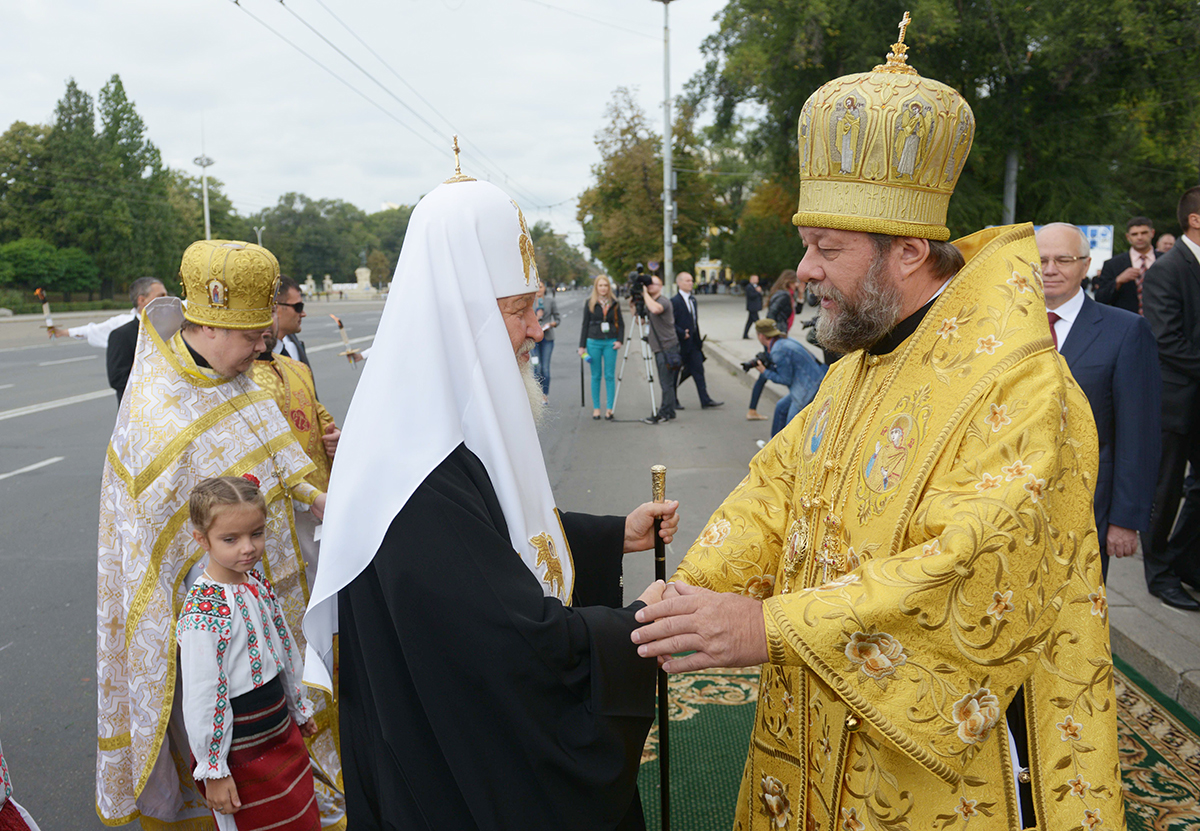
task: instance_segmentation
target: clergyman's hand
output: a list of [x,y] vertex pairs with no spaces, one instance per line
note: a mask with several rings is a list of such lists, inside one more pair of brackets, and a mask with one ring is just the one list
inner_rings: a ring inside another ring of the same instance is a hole
[[630,634],[633,642],[639,644],[638,653],[644,657],[656,657],[691,651],[691,655],[667,660],[662,668],[668,672],[682,672],[718,667],[754,666],[768,662],[768,651],[761,602],[753,598],[731,593],[719,593],[677,582],[678,597],[667,599],[639,610],[634,617],[645,624]]
[[1106,551],[1109,556],[1118,558],[1129,557],[1136,553],[1138,534],[1136,530],[1121,527],[1110,523],[1106,535]]
[[663,596],[666,585],[664,581],[660,580],[656,580],[647,587],[637,599],[648,606],[661,601]]
[[336,425],[331,423],[325,429],[322,440],[327,454],[332,461],[335,455],[341,431]]
[[626,517],[623,552],[628,553],[647,550],[654,547],[654,517],[662,517],[660,536],[667,545],[671,542],[679,524],[679,518],[677,510],[679,503],[673,500],[660,503],[648,502],[641,505]]
[[310,510],[317,521],[322,523],[326,503],[327,493],[319,493],[310,507]]

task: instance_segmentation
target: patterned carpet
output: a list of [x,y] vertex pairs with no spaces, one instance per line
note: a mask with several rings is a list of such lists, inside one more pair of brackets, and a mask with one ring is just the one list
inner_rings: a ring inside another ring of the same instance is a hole
[[[673,677],[671,720],[672,775],[671,810],[673,831],[724,831],[732,826],[733,811],[758,695],[758,670],[708,670]],[[1115,673],[1119,720],[1119,739],[1129,831],[1182,831],[1200,828],[1200,722],[1167,698],[1118,658]],[[658,726],[651,730],[643,755],[639,786],[649,829],[659,829]]]

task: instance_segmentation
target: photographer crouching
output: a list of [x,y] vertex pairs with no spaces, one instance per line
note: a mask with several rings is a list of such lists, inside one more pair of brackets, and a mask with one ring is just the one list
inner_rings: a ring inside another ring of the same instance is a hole
[[771,433],[772,438],[812,400],[825,374],[827,367],[817,361],[805,347],[785,334],[770,317],[756,322],[755,327],[758,339],[766,349],[752,361],[742,363],[743,370],[748,372],[752,368],[757,368],[766,380],[789,387],[789,395],[782,398],[775,407]]
[[[661,278],[655,274],[630,285],[636,313],[644,312],[649,325],[649,342],[654,355],[662,391],[662,402],[656,415],[643,419],[645,423],[654,424],[676,418],[676,385],[682,364],[672,305],[661,300],[663,285]],[[641,289],[640,296],[637,292],[639,284]]]

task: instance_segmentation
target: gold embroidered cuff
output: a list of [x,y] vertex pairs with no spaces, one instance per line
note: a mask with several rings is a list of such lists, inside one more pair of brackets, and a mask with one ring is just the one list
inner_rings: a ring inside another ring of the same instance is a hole
[[306,506],[311,506],[320,492],[317,488],[305,481],[300,481],[291,487],[290,493],[294,501],[298,502]]
[[782,608],[784,596],[767,598],[763,603],[764,625],[767,639],[769,662],[774,665],[781,666],[797,666],[802,663],[799,653],[791,646],[784,635],[778,620],[781,617],[786,619],[786,614]]

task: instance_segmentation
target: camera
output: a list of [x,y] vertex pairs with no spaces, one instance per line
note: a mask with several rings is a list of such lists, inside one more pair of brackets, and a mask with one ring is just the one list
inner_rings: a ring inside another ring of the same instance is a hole
[[630,296],[634,304],[635,312],[638,317],[646,317],[647,313],[643,296],[643,289],[648,289],[652,283],[652,275],[646,273],[642,264],[638,263],[633,271],[628,276],[628,281]]
[[748,372],[752,369],[755,369],[758,363],[761,362],[765,368],[773,368],[773,361],[768,351],[764,350],[756,355],[754,359],[746,362],[742,362],[740,365],[744,372]]

